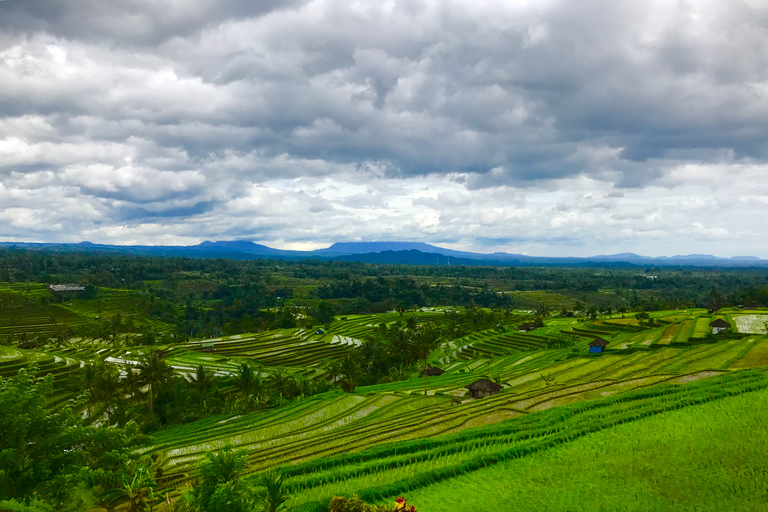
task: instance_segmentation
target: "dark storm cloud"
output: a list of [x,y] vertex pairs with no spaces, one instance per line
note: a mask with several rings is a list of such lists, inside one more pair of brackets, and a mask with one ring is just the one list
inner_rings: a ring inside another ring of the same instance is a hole
[[81,39],[123,45],[157,45],[172,38],[193,36],[201,30],[230,19],[263,15],[278,9],[288,9],[301,5],[304,1],[276,0],[243,1],[235,0],[197,0],[185,2],[177,2],[146,0],[5,0],[0,6],[0,29],[7,33],[24,34],[43,32],[71,39]]
[[[104,58],[115,57],[131,73],[111,75],[108,67],[92,70],[91,80],[75,80],[32,96],[23,87],[5,95],[6,115],[68,113],[141,123],[139,129],[160,146],[181,147],[194,159],[228,149],[348,163],[387,162],[406,175],[439,172],[476,172],[478,186],[550,179],[590,171],[577,157],[581,147],[606,146],[620,149],[620,156],[603,164],[621,175],[616,183],[643,183],[655,173],[636,173],[628,163],[667,158],[684,150],[695,160],[724,147],[738,157],[765,158],[767,150],[761,128],[767,120],[764,85],[768,68],[768,46],[764,35],[765,9],[709,5],[699,15],[692,4],[642,6],[632,2],[558,2],[535,9],[510,9],[495,5],[469,9],[458,3],[396,5],[390,13],[370,6],[370,12],[356,11],[345,2],[315,3],[300,11],[292,3],[190,2],[65,2],[45,8],[40,3],[11,1],[2,4],[6,27],[28,35],[43,32],[106,47]],[[166,69],[176,82],[152,89],[151,73]],[[111,136],[125,136],[138,127],[125,127]],[[163,46],[131,49],[132,44],[159,45]],[[503,171],[482,177],[495,167]]]
[[[768,124],[768,7],[762,2],[579,1],[503,2],[466,1],[352,2],[345,0],[264,1],[162,0],[69,1],[5,0],[0,5],[0,198],[19,210],[0,219],[12,219],[13,233],[58,228],[63,234],[77,231],[77,205],[89,205],[84,226],[108,226],[128,230],[152,222],[159,233],[165,219],[196,219],[198,231],[260,235],[307,218],[320,218],[337,233],[353,238],[375,224],[373,215],[357,228],[341,218],[363,210],[425,208],[433,213],[416,219],[396,218],[443,240],[464,240],[472,230],[518,220],[565,230],[578,224],[577,214],[592,215],[591,202],[548,198],[549,204],[568,204],[571,211],[533,207],[486,192],[504,186],[549,193],[563,180],[587,179],[605,184],[604,196],[619,188],[640,192],[654,186],[672,189],[696,182],[695,171],[674,172],[689,167],[736,169],[766,165],[768,150],[763,128]],[[442,182],[466,192],[441,210],[440,199],[402,185],[411,179],[429,189]],[[524,239],[555,240],[564,233],[512,236],[494,227],[478,244],[515,244]],[[57,194],[69,217],[58,223],[40,198]],[[630,216],[649,223],[643,233],[658,233],[654,210],[637,209]],[[471,206],[471,194],[492,194],[495,211]],[[317,239],[318,231],[305,226],[291,236],[301,240]],[[706,226],[690,231],[698,236],[722,236]],[[182,238],[192,232],[180,225],[167,228]],[[451,233],[437,233],[435,228],[448,219]],[[412,202],[396,203],[395,194],[407,194]],[[358,180],[377,183],[360,192]],[[457,203],[461,216],[446,210]]]

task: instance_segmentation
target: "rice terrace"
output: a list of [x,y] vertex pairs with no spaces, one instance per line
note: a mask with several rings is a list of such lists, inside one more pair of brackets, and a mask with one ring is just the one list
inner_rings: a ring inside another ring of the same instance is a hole
[[382,265],[309,261],[193,259],[19,250],[0,252],[4,268],[22,268],[0,285],[0,368],[3,414],[2,511],[97,510],[133,511],[284,510],[309,512],[359,510],[452,510],[457,501],[470,501],[492,511],[651,510],[768,510],[768,416],[768,309],[764,309],[768,271],[757,269],[655,269],[652,281],[643,268],[588,268]]

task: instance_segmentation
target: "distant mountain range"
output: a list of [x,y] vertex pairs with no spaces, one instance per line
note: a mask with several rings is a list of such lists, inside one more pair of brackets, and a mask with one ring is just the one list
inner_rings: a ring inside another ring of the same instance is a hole
[[650,257],[629,253],[583,257],[540,257],[496,252],[491,254],[475,253],[445,249],[427,243],[407,242],[350,242],[336,243],[327,248],[311,251],[279,250],[248,241],[207,241],[197,245],[185,246],[107,245],[84,242],[73,244],[1,242],[0,247],[14,247],[33,250],[108,252],[139,255],[204,258],[257,259],[283,259],[287,260],[314,259],[362,262],[376,264],[451,265],[540,266],[607,266],[678,266],[721,267],[768,267],[768,261],[752,256],[738,256],[730,258],[722,258],[711,255],[693,254],[668,257]]

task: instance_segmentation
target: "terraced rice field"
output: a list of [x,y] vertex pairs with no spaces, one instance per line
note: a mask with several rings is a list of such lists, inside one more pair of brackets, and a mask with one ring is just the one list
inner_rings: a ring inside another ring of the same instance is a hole
[[664,329],[657,343],[660,345],[668,345],[673,342],[676,338],[681,326],[680,324],[673,324]]
[[535,309],[539,306],[543,305],[554,310],[559,310],[564,308],[573,310],[577,301],[572,297],[555,292],[545,291],[515,291],[510,292],[519,308],[524,309]]
[[285,330],[271,331],[255,334],[245,334],[221,338],[217,338],[188,343],[183,347],[189,350],[202,352],[204,345],[213,344],[213,350],[210,355],[220,359],[233,357],[250,359],[267,366],[316,367],[322,365],[325,360],[339,358],[347,354],[350,349],[350,345],[346,343],[332,343],[325,341],[328,336],[315,334],[315,330]]
[[[575,319],[552,319],[534,333],[519,333],[512,325],[478,331],[451,341],[448,349],[435,352],[430,362],[441,366],[447,373],[426,379],[427,396],[423,395],[425,380],[414,376],[405,380],[358,387],[355,393],[330,392],[281,407],[248,414],[211,417],[156,433],[142,453],[151,455],[159,486],[175,495],[199,476],[199,462],[206,452],[230,445],[247,452],[249,474],[278,465],[287,476],[296,512],[321,511],[332,495],[357,493],[373,502],[411,491],[426,490],[432,485],[497,463],[505,464],[546,448],[552,448],[608,427],[729,394],[768,387],[765,372],[748,370],[768,365],[768,335],[707,337],[712,317],[697,313],[660,312],[658,323],[651,327],[622,323],[620,318],[591,322]],[[321,376],[328,360],[348,355],[357,343],[402,318],[398,313],[350,316],[333,323],[319,335],[315,329],[285,329],[217,338],[177,345],[126,348],[86,346],[39,350],[0,347],[0,376],[8,376],[35,361],[42,376],[50,372],[63,391],[83,359],[96,358],[120,365],[158,348],[167,351],[165,360],[180,373],[188,373],[200,363],[219,375],[230,375],[241,360],[252,360],[266,367],[285,367],[290,374]],[[483,377],[502,383],[502,393],[479,400],[468,400],[466,386]],[[415,312],[416,321],[446,322],[446,313],[440,310]],[[589,355],[587,346],[596,336],[610,341],[605,353]],[[564,348],[545,348],[552,337],[566,333],[575,345]],[[72,303],[82,319],[107,311],[106,304],[89,308]],[[130,297],[113,294],[115,305]],[[73,393],[61,391],[56,404]],[[213,352],[201,351],[213,343]]]
[[[422,396],[424,379],[414,378],[399,382],[358,388],[354,395],[320,396],[277,411],[266,411],[235,417],[222,417],[171,429],[156,436],[150,451],[161,454],[158,462],[165,485],[174,487],[195,478],[198,462],[206,451],[228,444],[247,450],[251,472],[279,463],[296,463],[405,439],[419,439],[443,435],[574,403],[600,399],[666,382],[686,383],[723,372],[735,367],[759,346],[768,346],[768,340],[761,341],[727,340],[717,343],[643,350],[628,354],[618,351],[594,357],[580,357],[562,360],[568,350],[542,350],[489,359],[456,362],[446,366],[447,374],[427,379],[428,396]],[[451,396],[466,396],[465,386],[477,379],[494,375],[506,385],[499,395],[456,405],[451,402]],[[756,364],[760,359],[749,356]],[[768,349],[758,353],[768,354]]]
[[768,324],[768,315],[736,315],[732,316],[737,331],[741,333],[758,334],[766,334],[766,324]]
[[708,317],[699,317],[696,321],[694,331],[694,337],[699,338],[705,338],[709,333],[711,335],[712,329],[708,324],[713,320]]
[[[650,388],[520,415],[511,419],[442,436],[388,444],[328,457],[286,464],[281,467],[293,496],[291,504],[294,510],[307,512],[321,510],[333,495],[358,495],[369,501],[388,502],[398,495],[408,495],[409,503],[426,505],[428,492],[443,481],[454,503],[457,499],[456,486],[461,484],[463,478],[483,478],[486,468],[506,468],[508,464],[522,464],[541,453],[587,439],[595,432],[611,432],[618,424],[635,425],[647,418],[664,417],[658,412],[678,410],[691,404],[717,400],[728,400],[728,395],[755,392],[764,394],[767,383],[763,372],[746,372],[690,382],[686,384],[665,384]],[[495,485],[490,488],[480,488],[477,497],[503,492],[509,487]],[[517,475],[513,480],[525,481],[525,472],[505,473]],[[695,413],[697,419],[695,423],[705,428],[708,423]],[[760,479],[750,478],[744,483],[753,487]],[[744,437],[733,436],[734,444]],[[653,430],[653,438],[658,438],[658,431]],[[435,510],[447,510],[441,505]],[[684,429],[685,423],[676,430]]]
[[[586,504],[593,510],[618,510],[644,512],[650,510],[710,511],[733,510],[753,511],[768,510],[763,498],[768,492],[761,455],[768,447],[768,437],[761,435],[747,439],[742,432],[763,432],[768,427],[763,416],[755,412],[768,401],[768,394],[763,390],[679,410],[664,413],[594,433],[545,451],[514,459],[408,492],[408,502],[422,510],[450,510],[458,495],[463,502],[483,503],[483,510],[505,512],[510,510],[530,512],[546,511],[561,512],[580,510]],[[637,454],[643,454],[643,461],[653,460],[653,471],[645,464],[638,464]],[[596,480],[600,482],[600,493],[595,493],[592,486]],[[712,418],[717,418],[718,426],[712,425]]]
[[12,335],[17,338],[23,334],[30,336],[37,335],[49,335],[63,328],[76,326],[91,323],[89,319],[56,304],[32,303],[27,302],[0,308],[0,337]]

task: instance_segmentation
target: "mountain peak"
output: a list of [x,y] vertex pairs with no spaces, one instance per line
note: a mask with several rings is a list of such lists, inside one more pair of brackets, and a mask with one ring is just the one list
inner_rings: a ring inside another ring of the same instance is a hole
[[224,251],[230,251],[248,253],[276,253],[281,251],[263,245],[257,244],[251,241],[231,240],[233,241],[205,241],[196,246],[192,246],[190,249]]

